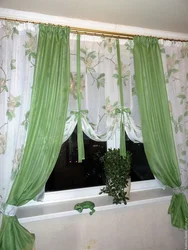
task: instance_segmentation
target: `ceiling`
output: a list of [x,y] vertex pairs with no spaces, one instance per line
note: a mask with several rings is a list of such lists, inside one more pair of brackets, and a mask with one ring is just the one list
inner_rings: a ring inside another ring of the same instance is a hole
[[154,29],[172,31],[177,32],[188,33],[188,0],[117,0],[0,0],[0,7],[33,12],[57,16],[69,17],[110,23]]

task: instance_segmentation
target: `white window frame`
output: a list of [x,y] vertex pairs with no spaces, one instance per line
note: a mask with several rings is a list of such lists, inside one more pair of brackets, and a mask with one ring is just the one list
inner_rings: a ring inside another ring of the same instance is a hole
[[[100,191],[104,186],[99,186],[95,187],[83,188],[67,190],[51,192],[46,192],[45,195],[43,203],[49,203],[62,201],[69,200],[74,200],[83,198],[88,199],[94,197],[103,196],[106,194],[99,195]],[[150,180],[134,182],[131,183],[131,192],[135,192],[147,190],[156,189],[162,188],[162,186],[155,178],[154,180]],[[120,136],[120,132],[118,129],[113,137],[113,138],[107,141],[107,149],[110,148],[119,148]]]

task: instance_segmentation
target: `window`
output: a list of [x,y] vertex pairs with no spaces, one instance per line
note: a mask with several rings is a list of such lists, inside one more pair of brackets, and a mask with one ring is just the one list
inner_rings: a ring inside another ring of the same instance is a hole
[[[62,145],[59,156],[54,169],[46,185],[46,191],[56,191],[72,189],[89,187],[100,186],[105,184],[105,178],[103,166],[101,162],[101,158],[105,153],[107,149],[107,142],[98,142],[94,141],[89,138],[84,134],[85,155],[85,159],[82,163],[78,163],[77,133],[76,128],[73,133],[67,141]],[[149,167],[144,151],[143,144],[141,143],[135,143],[131,141],[127,137],[126,142],[127,151],[128,149],[132,154],[131,182],[133,182],[153,179],[154,178]]]

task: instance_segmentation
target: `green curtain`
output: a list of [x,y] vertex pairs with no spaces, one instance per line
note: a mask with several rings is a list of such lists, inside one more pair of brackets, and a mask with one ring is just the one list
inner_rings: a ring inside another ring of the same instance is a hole
[[[55,27],[51,25],[41,25],[39,31],[38,49],[35,70],[31,105],[30,120],[28,131],[28,136],[20,170],[13,185],[6,204],[21,206],[31,200],[41,191],[52,171],[56,161],[61,147],[66,119],[69,94],[70,72],[69,30],[69,28]],[[16,216],[9,216],[3,215],[2,226],[0,236],[0,249],[5,250],[32,250],[34,246],[34,235],[29,233],[26,229],[19,224]]]
[[153,173],[163,184],[180,191],[178,194],[174,192],[171,202],[169,213],[171,213],[171,217],[172,225],[185,229],[186,227],[186,218],[188,211],[186,199],[180,188],[181,184],[180,175],[173,134],[171,122],[165,83],[165,79],[163,69],[160,49],[157,38],[141,37],[134,37],[134,56],[135,76],[141,120],[143,139],[145,151],[149,164]]
[[124,107],[124,98],[123,93],[122,76],[122,64],[121,60],[120,51],[119,39],[116,39],[117,58],[118,64],[118,82],[120,94],[120,102],[121,108],[115,111],[121,114],[120,127],[120,154],[122,157],[126,157],[126,143],[125,138],[124,121],[124,112],[126,112],[126,109]]
[[84,143],[82,127],[82,116],[81,103],[82,96],[81,87],[81,72],[80,55],[80,34],[77,34],[77,44],[76,48],[77,64],[77,86],[78,96],[77,100],[78,102],[78,117],[77,132],[77,136],[78,154],[78,163],[83,162],[81,161],[85,159],[85,154]]

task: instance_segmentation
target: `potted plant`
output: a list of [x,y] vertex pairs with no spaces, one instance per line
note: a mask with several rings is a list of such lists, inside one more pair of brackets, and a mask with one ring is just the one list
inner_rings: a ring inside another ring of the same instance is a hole
[[126,153],[126,157],[124,157],[120,156],[120,150],[118,149],[107,149],[109,150],[105,153],[103,161],[104,161],[104,169],[106,177],[106,185],[103,189],[102,187],[100,194],[105,193],[109,194],[108,195],[113,197],[113,203],[117,204],[121,204],[122,202],[127,205],[127,199],[129,199],[130,189],[130,185],[131,183],[130,178],[131,158],[131,154],[128,150]]

